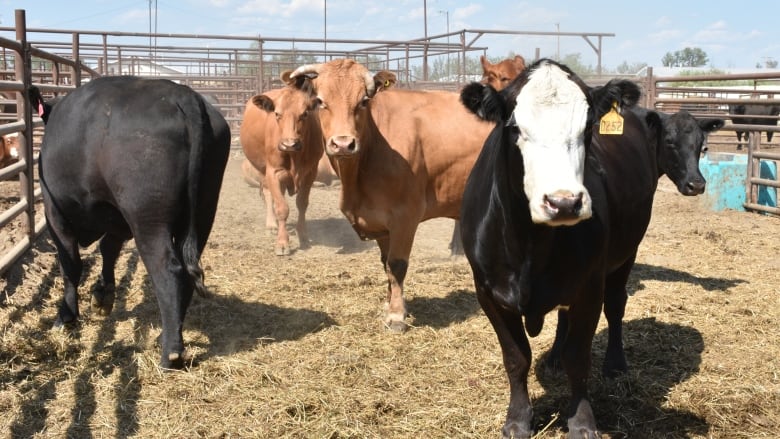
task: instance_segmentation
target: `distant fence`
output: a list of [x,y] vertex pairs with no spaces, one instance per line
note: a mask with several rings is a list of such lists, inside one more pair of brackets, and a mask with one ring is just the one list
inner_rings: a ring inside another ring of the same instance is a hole
[[[42,128],[42,121],[33,115],[26,92],[33,83],[49,96],[68,92],[88,80],[101,75],[130,74],[149,77],[164,77],[185,84],[217,101],[215,106],[224,114],[234,133],[238,133],[246,100],[261,91],[282,86],[279,77],[282,71],[294,68],[301,59],[354,58],[373,70],[387,69],[396,73],[402,88],[457,90],[481,72],[468,72],[465,68],[466,54],[472,51],[485,53],[486,47],[476,47],[465,39],[466,32],[474,32],[480,35],[491,31],[464,31],[430,37],[434,39],[456,36],[454,44],[420,40],[403,41],[327,40],[328,44],[356,45],[354,49],[312,49],[312,44],[325,42],[317,40],[207,35],[159,35],[153,34],[42,29],[27,30],[24,10],[16,10],[14,28],[0,27],[0,32],[15,32],[15,39],[0,37],[0,106],[16,106],[13,113],[0,113],[0,134],[19,133],[23,151],[19,161],[0,170],[0,185],[18,181],[16,200],[9,208],[0,207],[0,236],[11,236],[3,230],[12,222],[22,223],[23,236],[12,238],[13,246],[9,249],[0,246],[0,275],[31,247],[32,243],[45,227],[40,200],[40,190],[35,181],[35,150]],[[645,88],[643,106],[670,112],[684,109],[699,117],[728,117],[728,103],[780,103],[774,96],[780,96],[780,73],[749,75],[715,75],[676,77],[655,77],[649,68],[645,76],[623,76],[641,84]],[[757,184],[780,187],[778,182],[757,178],[761,160],[780,160],[780,155],[771,150],[775,145],[762,143],[761,131],[779,131],[775,116],[762,126],[727,124],[722,133],[710,136],[710,143],[736,144],[735,130],[750,131],[746,208],[780,214],[779,209],[756,205],[755,190]],[[459,63],[455,82],[418,81],[411,77],[410,60],[454,54]],[[714,81],[743,81],[740,87],[715,87],[693,84]],[[590,85],[603,84],[613,76],[585,78]],[[59,41],[43,40],[45,34],[59,35]],[[598,52],[600,60],[601,37],[612,34],[592,34],[599,38]],[[28,41],[28,36],[33,34],[42,40]],[[61,42],[62,35],[70,35],[69,42]],[[158,44],[158,38],[172,43]]]
[[0,125],[0,135],[5,136],[17,133],[20,148],[19,160],[15,163],[0,169],[0,181],[4,184],[13,184],[5,180],[18,180],[18,196],[9,198],[18,200],[0,213],[0,229],[4,229],[10,224],[15,221],[20,223],[19,234],[4,233],[5,244],[10,243],[12,247],[4,249],[4,253],[0,255],[0,274],[4,273],[16,260],[31,248],[32,244],[46,226],[45,219],[41,213],[36,219],[36,205],[40,206],[41,188],[36,184],[34,175],[36,164],[33,141],[35,128],[42,126],[42,119],[33,116],[33,109],[28,96],[28,91],[32,83],[32,56],[47,60],[53,67],[52,80],[47,84],[35,83],[43,92],[62,92],[74,88],[71,86],[59,85],[66,80],[59,74],[65,65],[72,75],[70,82],[76,84],[80,83],[82,73],[95,77],[97,72],[72,60],[48,53],[32,47],[27,43],[24,11],[16,11],[16,40],[0,38],[0,45],[5,56],[6,51],[12,51],[14,58],[14,72],[15,80],[0,79],[0,90],[6,97],[15,94],[16,121]]
[[[780,71],[774,71],[763,73],[739,74],[717,74],[690,76],[658,77],[653,76],[652,69],[648,69],[648,74],[642,81],[645,91],[645,106],[669,112],[675,112],[683,109],[698,117],[719,117],[730,120],[729,105],[744,104],[780,105]],[[774,169],[779,169],[780,149],[776,143],[764,142],[762,133],[769,132],[775,133],[780,132],[777,115],[771,116],[749,116],[764,122],[760,125],[751,125],[727,123],[717,135],[710,134],[710,144],[717,142],[736,145],[736,130],[751,133],[747,145],[747,177],[745,183],[746,201],[744,205],[745,209],[780,215],[780,208],[773,206],[766,206],[758,203],[759,192],[758,186],[766,186],[775,189],[780,188],[780,182],[777,173],[774,179],[761,178],[760,173],[762,161],[774,161]],[[714,85],[702,85],[714,83],[721,84],[742,83],[738,86]]]

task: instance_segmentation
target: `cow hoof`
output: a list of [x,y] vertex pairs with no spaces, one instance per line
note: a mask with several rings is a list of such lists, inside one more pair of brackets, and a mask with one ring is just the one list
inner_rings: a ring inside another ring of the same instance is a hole
[[408,329],[408,325],[403,321],[392,321],[390,322],[385,322],[385,324],[386,328],[392,332],[397,333],[402,333],[406,331]]
[[514,422],[505,424],[502,430],[502,439],[524,439],[531,438],[533,433],[529,428],[518,423]]
[[100,297],[97,295],[93,295],[91,302],[92,311],[96,313],[101,316],[108,316],[112,311],[114,304],[115,300],[115,296],[114,292],[105,294]]
[[290,252],[289,247],[285,246],[276,246],[275,249],[275,255],[280,256],[289,256]]
[[184,353],[172,352],[162,359],[160,366],[163,369],[176,370],[180,370],[185,368],[185,366],[189,364],[189,360],[188,356]]

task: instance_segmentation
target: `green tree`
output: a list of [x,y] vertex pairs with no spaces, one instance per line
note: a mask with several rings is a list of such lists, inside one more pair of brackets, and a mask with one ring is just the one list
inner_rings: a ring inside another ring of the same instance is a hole
[[688,47],[674,52],[667,52],[662,59],[662,64],[667,67],[698,67],[705,66],[709,61],[706,53],[701,48],[695,47]]
[[616,73],[621,74],[635,74],[644,68],[647,67],[647,63],[643,62],[636,62],[628,63],[627,61],[623,61],[621,64],[616,67]]

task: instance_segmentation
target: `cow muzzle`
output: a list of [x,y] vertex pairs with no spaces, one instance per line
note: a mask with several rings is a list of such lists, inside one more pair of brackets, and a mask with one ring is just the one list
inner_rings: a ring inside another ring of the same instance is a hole
[[538,223],[545,223],[552,226],[569,225],[574,225],[580,221],[588,218],[592,215],[589,195],[585,192],[574,193],[566,191],[558,191],[551,194],[544,194],[541,207],[537,212],[532,212],[532,219]]
[[282,139],[278,145],[279,151],[286,152],[295,152],[300,151],[302,147],[301,142],[296,139]]
[[706,184],[705,180],[698,179],[687,181],[679,190],[683,195],[688,196],[694,196],[702,194],[705,192]]
[[326,147],[326,151],[328,155],[335,156],[344,156],[356,154],[359,150],[359,144],[356,138],[352,136],[333,136],[329,138]]

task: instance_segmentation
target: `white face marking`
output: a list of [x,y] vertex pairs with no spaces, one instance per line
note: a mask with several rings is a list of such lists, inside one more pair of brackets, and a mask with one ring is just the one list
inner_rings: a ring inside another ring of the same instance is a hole
[[[567,73],[553,65],[543,65],[529,75],[529,79],[517,97],[514,117],[520,131],[517,144],[523,156],[524,166],[524,189],[529,201],[532,220],[537,223],[546,223],[550,225],[571,225],[591,216],[591,199],[583,183],[585,152],[584,133],[586,126],[588,107],[586,96],[576,83],[569,79]],[[580,197],[581,206],[575,216],[561,215],[554,200],[559,199],[571,200]]]

